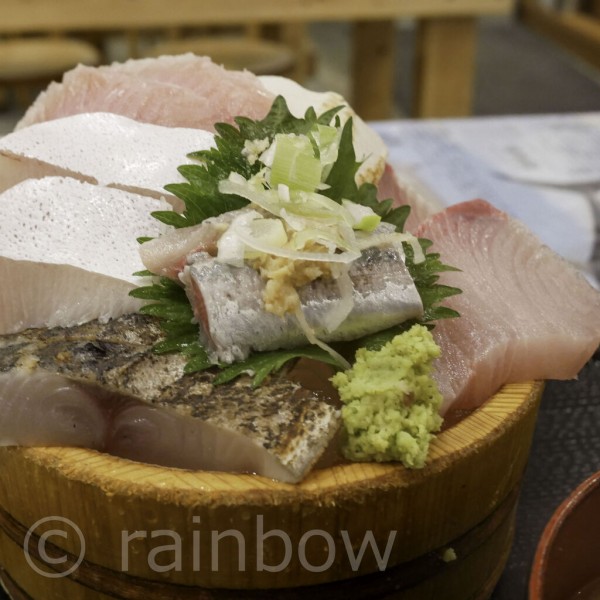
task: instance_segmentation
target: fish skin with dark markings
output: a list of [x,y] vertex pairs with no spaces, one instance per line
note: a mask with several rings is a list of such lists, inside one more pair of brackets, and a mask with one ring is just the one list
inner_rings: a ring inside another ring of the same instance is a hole
[[[86,393],[107,399],[118,397],[121,404],[127,407],[130,400],[137,406],[142,404],[197,422],[206,423],[244,438],[250,446],[268,454],[282,465],[289,481],[300,480],[318,459],[339,427],[340,411],[330,402],[287,378],[285,373],[273,376],[259,388],[254,388],[250,376],[243,376],[232,382],[214,386],[214,372],[210,371],[183,375],[187,358],[180,354],[156,354],[151,346],[164,338],[158,322],[154,317],[133,314],[103,324],[95,321],[76,327],[31,330],[0,337],[0,410],[2,406],[1,380],[16,373],[32,376],[43,374],[58,375],[70,384],[81,387]],[[281,473],[275,474],[261,473],[282,478]]]

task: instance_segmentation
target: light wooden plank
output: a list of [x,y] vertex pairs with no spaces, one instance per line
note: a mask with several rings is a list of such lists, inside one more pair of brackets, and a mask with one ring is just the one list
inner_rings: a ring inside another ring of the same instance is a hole
[[428,19],[419,22],[417,32],[417,48],[415,70],[414,105],[415,117],[445,117],[468,116],[471,111],[473,89],[476,43],[476,20],[472,18],[454,18],[450,19]]
[[578,56],[595,67],[600,68],[600,21],[597,17],[580,13],[560,13],[547,9],[532,1],[525,1],[522,6],[521,17],[523,22],[537,32],[553,40],[568,51]]
[[156,27],[163,28],[182,24],[193,25],[264,22],[325,21],[381,20],[395,18],[419,18],[435,16],[444,16],[508,14],[513,8],[514,0],[375,0],[368,2],[356,0],[255,0],[251,3],[246,0],[156,0],[2,0],[2,15],[0,19],[0,32],[31,31],[39,28],[82,29],[127,29],[133,27]]
[[394,64],[394,22],[389,21],[362,21],[355,24],[352,59],[352,104],[358,115],[367,120],[371,120],[391,118],[393,102]]

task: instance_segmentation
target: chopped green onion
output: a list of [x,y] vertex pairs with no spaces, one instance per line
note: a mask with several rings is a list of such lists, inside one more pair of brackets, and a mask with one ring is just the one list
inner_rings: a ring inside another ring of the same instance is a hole
[[321,182],[321,162],[315,155],[312,145],[308,137],[304,135],[286,134],[276,134],[274,143],[275,149],[270,174],[270,186],[275,189],[278,185],[283,184],[287,186],[292,190],[298,190],[310,192],[315,191]]

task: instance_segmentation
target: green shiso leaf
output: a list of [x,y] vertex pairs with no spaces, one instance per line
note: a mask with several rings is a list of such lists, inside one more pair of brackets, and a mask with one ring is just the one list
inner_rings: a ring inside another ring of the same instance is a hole
[[[183,201],[185,208],[180,214],[169,211],[158,211],[152,215],[163,223],[178,228],[196,225],[208,218],[241,208],[249,203],[247,199],[219,192],[219,182],[228,178],[233,171],[248,179],[257,174],[262,166],[258,161],[252,166],[242,153],[246,141],[267,139],[271,144],[276,134],[285,133],[309,135],[318,125],[329,126],[333,121],[339,127],[337,114],[342,107],[333,108],[317,116],[313,108],[308,109],[302,119],[291,114],[284,98],[278,95],[265,119],[257,121],[244,117],[236,117],[235,125],[220,123],[215,125],[215,147],[188,154],[199,163],[183,165],[178,169],[186,182],[166,185],[164,189]],[[335,366],[336,362],[327,352],[315,346],[256,353],[233,365],[213,365],[199,341],[198,327],[185,292],[177,283],[146,271],[140,271],[135,275],[153,277],[151,285],[134,289],[130,294],[134,297],[152,302],[142,307],[141,312],[159,317],[166,338],[153,348],[158,353],[181,352],[189,359],[184,372],[190,373],[211,368],[220,369],[214,383],[226,383],[244,373],[253,374],[253,385],[258,386],[272,373],[277,371],[290,361],[303,357],[318,360]],[[392,199],[378,200],[376,187],[371,183],[356,184],[355,176],[360,165],[356,158],[352,137],[352,120],[348,119],[342,128],[337,159],[330,169],[325,182],[328,187],[320,192],[339,203],[344,199],[369,207],[386,222],[394,225],[397,231],[402,232],[410,210],[409,206],[393,207]],[[424,316],[418,321],[431,327],[436,319],[457,317],[458,313],[440,304],[447,298],[461,291],[438,283],[440,273],[456,269],[442,263],[438,253],[427,253],[432,243],[428,240],[419,239],[426,260],[415,264],[413,248],[405,242],[406,263],[424,304]],[[397,334],[407,330],[417,321],[411,321],[349,343],[331,345],[339,352],[348,357],[359,347],[380,348]],[[140,238],[140,244],[148,238]]]
[[337,366],[337,362],[325,351],[315,346],[307,346],[305,347],[267,352],[255,353],[245,360],[226,367],[217,375],[214,384],[220,384],[228,382],[243,374],[247,373],[253,376],[253,387],[259,387],[270,374],[279,370],[288,362],[300,358],[308,358],[320,361],[329,364],[333,366]]

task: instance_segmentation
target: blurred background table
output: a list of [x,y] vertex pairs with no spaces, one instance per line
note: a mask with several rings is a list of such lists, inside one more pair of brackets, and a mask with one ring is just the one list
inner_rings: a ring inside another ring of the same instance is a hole
[[469,115],[471,109],[476,43],[476,25],[479,18],[488,15],[509,15],[514,7],[514,0],[379,0],[371,2],[351,0],[256,0],[249,2],[242,0],[79,0],[2,0],[2,17],[0,21],[0,35],[34,33],[140,30],[189,26],[272,24],[284,27],[285,38],[300,51],[301,40],[294,26],[319,21],[344,21],[353,23],[352,78],[352,101],[359,114],[366,119],[388,118],[392,115],[394,71],[394,19],[417,19],[418,26],[415,72],[415,116],[436,117]]

